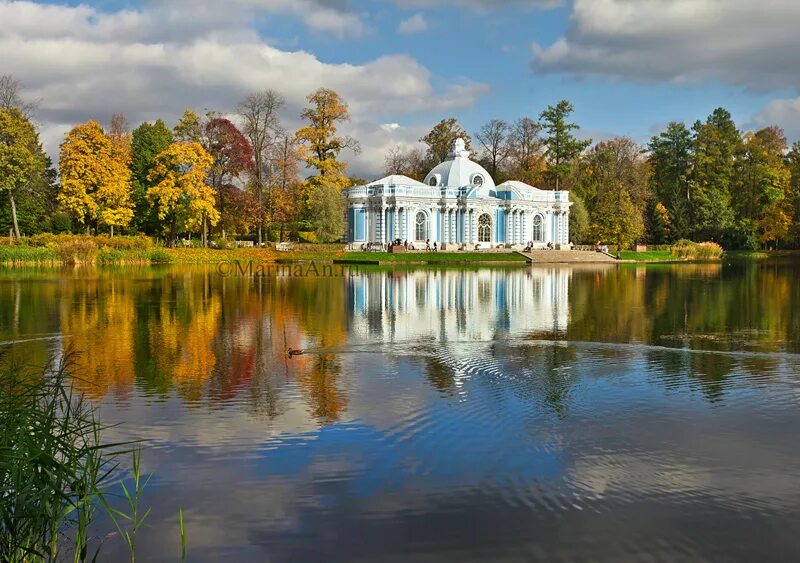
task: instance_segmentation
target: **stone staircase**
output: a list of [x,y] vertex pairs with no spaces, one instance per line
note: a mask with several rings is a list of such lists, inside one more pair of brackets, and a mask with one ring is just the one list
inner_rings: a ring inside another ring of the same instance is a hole
[[531,252],[518,252],[528,258],[535,264],[564,263],[619,263],[616,259],[608,255],[594,251],[566,250],[535,250]]

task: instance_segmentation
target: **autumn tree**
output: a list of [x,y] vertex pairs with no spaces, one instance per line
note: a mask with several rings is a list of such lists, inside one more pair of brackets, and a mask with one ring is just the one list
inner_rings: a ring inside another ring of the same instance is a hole
[[389,149],[384,159],[384,170],[386,175],[403,175],[418,181],[423,181],[428,172],[425,159],[425,153],[419,148],[415,147],[407,149],[397,145]]
[[42,157],[37,133],[32,123],[18,108],[0,109],[0,189],[7,194],[11,210],[14,236],[20,239],[20,232],[17,214],[17,199],[20,193],[28,187],[33,179],[44,173],[45,164]]
[[215,226],[219,221],[220,217],[215,205],[215,191],[206,182],[207,176],[213,164],[213,157],[197,142],[175,142],[157,156],[148,176],[149,181],[155,183],[147,192],[148,201],[157,206],[159,218],[165,223],[170,243],[174,243],[179,231],[201,231],[204,245],[208,225]]
[[645,234],[644,212],[649,196],[650,168],[640,148],[631,140],[625,137],[598,143],[587,157],[598,188],[591,215],[592,231],[597,239],[616,243],[620,250],[629,247]]
[[176,124],[173,128],[173,136],[175,140],[179,142],[190,143],[192,142],[201,143],[203,136],[203,129],[202,118],[193,110],[186,108]]
[[[692,133],[682,122],[671,122],[663,132],[652,138],[648,146],[650,163],[653,173],[651,181],[651,189],[663,207],[670,220],[669,238],[686,239],[692,237],[693,223],[693,206],[691,172],[693,156],[693,146]],[[661,218],[653,217],[663,224],[663,213],[659,211]],[[666,231],[661,230],[661,234],[666,235]]]
[[[786,238],[793,209],[791,198],[791,172],[784,159],[788,146],[785,135],[781,129],[773,126],[762,129],[754,133],[749,132],[744,135],[734,160],[733,193],[737,194],[732,200],[732,206],[736,215],[735,231],[745,240],[757,238],[763,243],[774,242]],[[785,231],[782,226],[785,221],[787,225]],[[781,233],[781,237],[772,236]],[[765,239],[765,232],[770,234]]]
[[338,160],[341,152],[347,148],[355,152],[361,151],[359,143],[350,137],[338,135],[339,126],[350,119],[348,106],[336,92],[330,89],[320,88],[306,98],[310,106],[302,111],[301,116],[308,124],[296,132],[296,139],[305,149],[304,161],[308,167],[316,170],[317,174],[308,180],[312,186],[320,185],[324,182],[337,184],[340,188],[348,187],[349,183],[345,174],[347,166],[345,162]]
[[569,117],[574,111],[572,104],[566,100],[561,100],[554,106],[548,106],[540,115],[541,125],[546,135],[544,139],[547,161],[547,176],[551,185],[557,190],[561,189],[561,181],[570,174],[574,163],[585,149],[591,145],[591,140],[579,140],[572,132],[579,130],[578,124],[568,122]]
[[271,171],[269,178],[269,192],[272,206],[270,219],[279,223],[280,227],[279,240],[284,241],[288,227],[296,224],[300,210],[299,202],[304,201],[303,190],[303,184],[300,180],[300,165],[302,154],[295,137],[285,134],[275,140],[270,153]]
[[429,169],[438,164],[446,160],[453,146],[453,142],[460,137],[465,141],[466,150],[472,151],[471,139],[467,132],[458,122],[455,118],[448,118],[441,121],[433,127],[431,131],[420,139],[421,142],[427,145],[426,158],[426,167]]
[[345,201],[341,194],[339,184],[324,178],[315,188],[313,197],[310,201],[310,209],[314,229],[318,242],[334,242],[340,240],[344,234],[346,225],[344,219],[346,207]]
[[149,172],[154,165],[156,157],[170,146],[173,141],[173,133],[162,120],[159,119],[152,123],[143,123],[133,130],[131,143],[132,196],[135,205],[134,222],[135,228],[153,235],[158,229],[158,219],[157,214],[147,200],[147,191],[155,184],[148,179]]
[[527,116],[519,119],[511,126],[508,138],[508,160],[507,164],[508,174],[514,179],[533,185],[537,185],[541,179],[545,168],[544,147],[544,141],[541,137],[541,125]]
[[271,165],[273,161],[272,152],[278,138],[287,138],[279,119],[279,113],[285,102],[284,98],[272,89],[248,95],[237,107],[237,112],[242,122],[242,131],[249,141],[253,152],[253,161],[251,185],[255,200],[263,213],[258,220],[258,242],[260,246],[262,242],[265,214],[268,221],[272,219],[274,203],[270,179],[272,169]]
[[126,227],[133,217],[133,204],[131,200],[130,168],[117,159],[116,150],[111,140],[95,120],[72,128],[61,145],[60,162],[61,187],[57,200],[81,224],[86,226],[87,232],[91,224],[109,226],[113,237],[115,227]]
[[480,161],[490,173],[496,183],[500,183],[499,173],[503,164],[509,156],[509,137],[510,129],[509,125],[506,121],[499,119],[492,119],[481,127],[474,136],[480,145],[479,158]]
[[[247,139],[230,120],[217,116],[209,116],[208,120],[202,126],[201,144],[213,159],[213,163],[208,175],[208,181],[216,193],[221,195],[224,187],[242,190],[234,184],[253,169],[253,154],[251,146]],[[248,199],[245,195],[241,197],[229,193],[227,197],[219,197],[218,201],[220,214],[223,218],[222,223],[222,235],[225,239],[225,225],[234,223],[235,219],[225,217],[227,213],[238,213],[236,209],[225,209],[225,203],[229,201],[234,202],[242,202]]]

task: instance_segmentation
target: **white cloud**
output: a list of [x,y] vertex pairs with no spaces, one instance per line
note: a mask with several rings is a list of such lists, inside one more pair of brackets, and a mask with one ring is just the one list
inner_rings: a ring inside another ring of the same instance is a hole
[[[177,1],[148,4],[142,9],[104,13],[83,5],[72,7],[0,0],[0,51],[3,55],[1,73],[11,73],[25,85],[28,97],[42,100],[37,116],[42,123],[42,135],[49,152],[55,156],[61,135],[69,126],[92,118],[107,122],[113,112],[125,112],[132,124],[160,117],[172,122],[185,107],[230,111],[249,91],[270,88],[280,91],[287,99],[285,120],[294,127],[306,95],[322,85],[337,90],[350,105],[355,130],[369,133],[370,139],[360,139],[366,148],[372,140],[383,146],[376,132],[386,118],[472,105],[489,88],[482,84],[462,80],[441,90],[434,87],[430,71],[407,55],[387,55],[362,64],[330,64],[305,51],[283,51],[261,39],[250,23],[227,3],[224,7],[228,14],[214,13],[219,8],[176,10]],[[373,166],[382,167],[382,155]]]
[[427,21],[422,13],[417,13],[412,16],[400,22],[397,29],[398,33],[403,34],[414,34],[423,32],[427,30],[429,26]]
[[752,118],[752,124],[753,128],[761,128],[778,124],[787,134],[791,138],[800,138],[800,98],[787,98],[774,100],[770,102]]
[[571,15],[571,25],[566,35],[547,47],[533,45],[533,67],[538,71],[564,73],[578,76],[597,75],[615,78],[678,83],[720,81],[753,89],[800,88],[800,60],[795,56],[800,44],[797,23],[800,18],[800,3],[795,0],[770,0],[766,3],[747,0],[575,0]]

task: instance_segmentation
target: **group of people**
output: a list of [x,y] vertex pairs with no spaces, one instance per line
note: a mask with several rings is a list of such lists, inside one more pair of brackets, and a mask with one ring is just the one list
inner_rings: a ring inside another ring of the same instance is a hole
[[[531,252],[533,249],[534,242],[533,241],[529,241],[526,246],[524,250],[524,252]],[[545,247],[548,250],[553,250],[554,248],[553,244],[552,242],[548,242]]]
[[597,252],[608,253],[609,251],[608,247],[607,245],[603,245],[598,241],[595,246],[595,251]]
[[[400,238],[390,241],[388,246],[390,251],[393,247],[398,246],[402,246],[408,251],[412,251],[417,250],[412,242],[407,241],[409,240],[402,240],[402,242]],[[437,243],[438,242],[434,241],[432,246],[429,239],[425,241],[425,250],[428,251],[438,252],[439,248]]]

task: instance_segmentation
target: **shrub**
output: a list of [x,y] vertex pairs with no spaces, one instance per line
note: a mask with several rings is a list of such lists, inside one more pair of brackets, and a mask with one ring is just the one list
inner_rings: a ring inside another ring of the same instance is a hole
[[172,256],[167,251],[162,248],[156,248],[149,253],[149,259],[151,263],[168,263],[172,261]]
[[2,245],[0,248],[0,263],[13,264],[30,264],[34,263],[41,264],[57,262],[58,258],[54,249],[49,247],[32,247],[17,245]]
[[66,264],[90,264],[95,262],[98,252],[97,244],[89,237],[74,237],[69,240],[58,243],[56,250],[59,259]]
[[671,254],[678,258],[703,260],[720,258],[724,252],[722,247],[718,244],[714,242],[707,242],[697,243],[686,240],[680,240],[671,247]]

